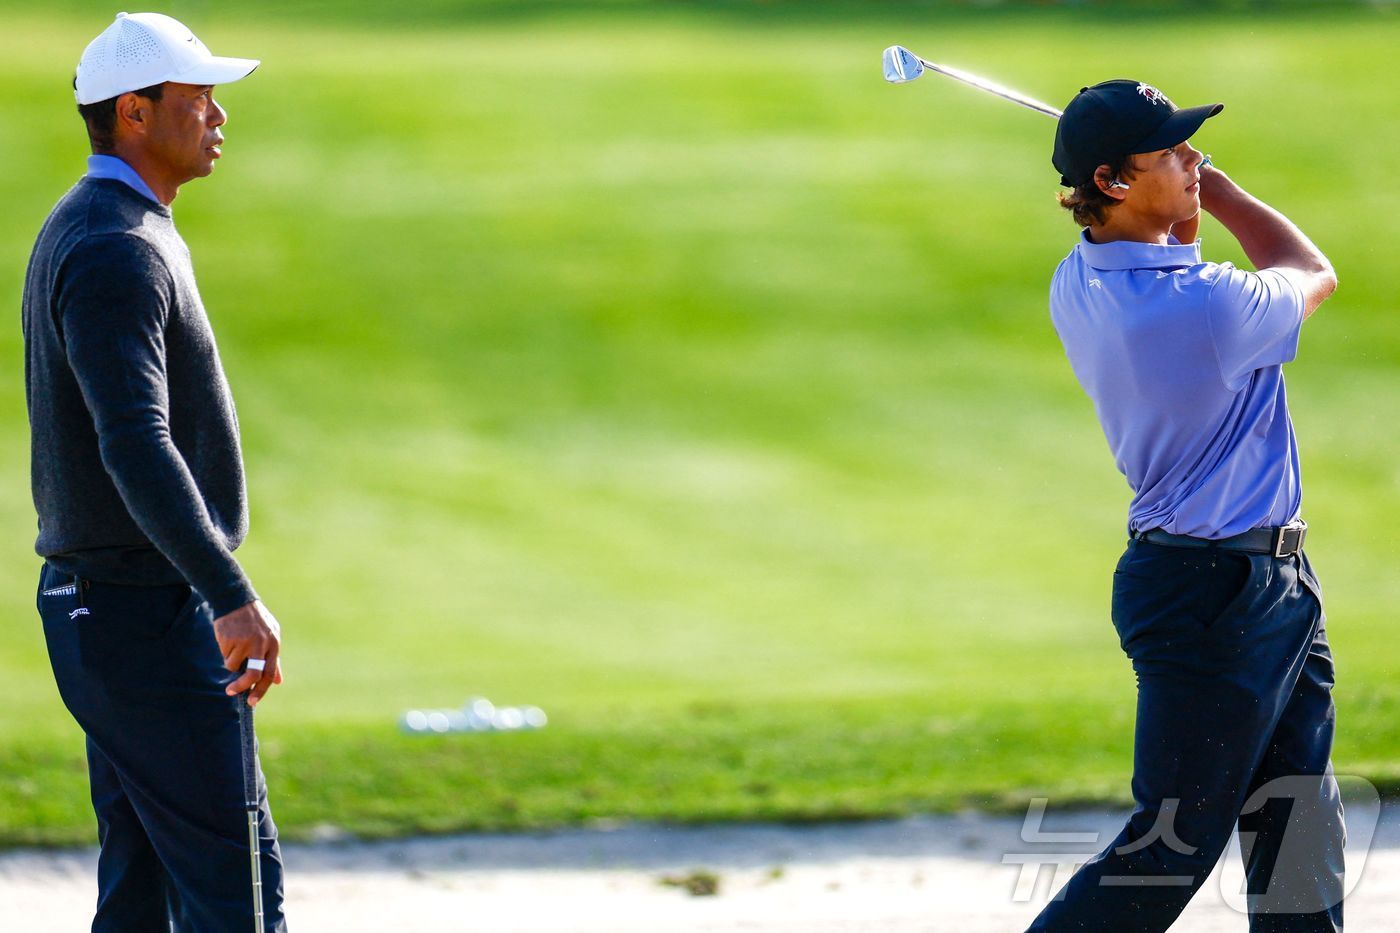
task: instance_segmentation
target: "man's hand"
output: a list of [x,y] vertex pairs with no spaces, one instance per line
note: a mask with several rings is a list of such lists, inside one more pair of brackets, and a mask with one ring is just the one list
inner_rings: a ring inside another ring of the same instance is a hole
[[262,671],[248,669],[225,690],[231,696],[251,690],[248,706],[255,706],[273,685],[283,683],[279,660],[280,648],[280,624],[259,600],[255,600],[234,611],[215,619],[213,623],[215,636],[224,658],[225,667],[231,671],[239,671],[248,659],[263,659],[265,666]]
[[1213,215],[1221,206],[1223,202],[1242,193],[1241,189],[1221,170],[1213,167],[1200,169],[1200,199],[1202,210]]

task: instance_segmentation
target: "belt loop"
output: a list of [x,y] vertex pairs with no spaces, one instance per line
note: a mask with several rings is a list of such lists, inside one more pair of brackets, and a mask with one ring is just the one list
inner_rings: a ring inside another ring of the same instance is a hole
[[87,581],[75,574],[73,580],[78,607],[85,608],[84,596],[83,594],[88,585]]

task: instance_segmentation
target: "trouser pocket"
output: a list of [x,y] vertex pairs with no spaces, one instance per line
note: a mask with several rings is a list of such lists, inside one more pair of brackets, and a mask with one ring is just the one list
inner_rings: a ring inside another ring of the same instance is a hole
[[1124,652],[1136,663],[1177,662],[1193,666],[1226,660],[1237,648],[1233,622],[1262,583],[1257,579],[1262,568],[1251,555],[1224,550],[1179,548],[1134,540],[1115,569],[1113,581],[1112,618]]
[[111,699],[141,704],[158,701],[151,670],[167,665],[166,638],[200,603],[188,585],[134,586],[104,583],[72,577],[47,568],[40,582],[38,605],[60,689],[75,694],[95,687]]

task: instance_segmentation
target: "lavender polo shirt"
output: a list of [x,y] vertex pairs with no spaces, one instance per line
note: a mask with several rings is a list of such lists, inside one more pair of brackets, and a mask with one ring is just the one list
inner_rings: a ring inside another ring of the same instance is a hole
[[1201,262],[1199,241],[1186,246],[1171,238],[1169,246],[1123,241],[1099,245],[1089,240],[1087,232],[1054,273],[1050,293],[1050,315],[1077,379],[1090,398],[1117,464],[1135,494],[1129,509],[1129,531],[1154,529],[1206,538],[1224,538],[1256,527],[1284,525],[1299,515],[1301,499],[1300,467],[1281,366],[1295,358],[1306,303],[1299,288],[1275,271],[1249,272],[1228,263]]

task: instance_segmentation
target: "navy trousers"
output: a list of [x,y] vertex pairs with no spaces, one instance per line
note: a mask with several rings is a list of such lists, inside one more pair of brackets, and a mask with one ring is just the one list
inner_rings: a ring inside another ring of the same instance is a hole
[[1137,711],[1132,788],[1136,806],[1125,827],[1107,848],[1081,867],[1032,924],[1030,931],[1166,931],[1212,871],[1238,824],[1245,864],[1251,932],[1342,930],[1344,830],[1340,797],[1330,764],[1335,715],[1331,694],[1335,674],[1325,632],[1320,589],[1305,555],[1282,558],[1213,549],[1180,548],[1133,540],[1121,558],[1114,575],[1112,615],[1122,646],[1137,675]]
[[[247,933],[252,923],[253,897],[237,703],[244,701],[223,692],[235,676],[226,670],[214,636],[210,609],[189,586],[124,586],[76,579],[45,565],[40,577],[38,604],[55,679],[63,701],[86,735],[91,793],[99,834],[98,897],[93,933]],[[259,768],[261,860],[266,930],[284,933],[282,862]]]

